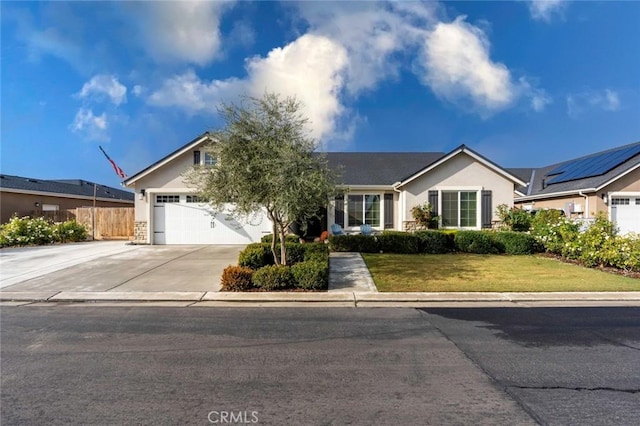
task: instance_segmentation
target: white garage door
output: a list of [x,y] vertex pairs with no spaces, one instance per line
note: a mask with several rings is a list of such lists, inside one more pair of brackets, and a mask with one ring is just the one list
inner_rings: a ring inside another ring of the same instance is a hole
[[154,200],[154,244],[244,244],[260,241],[261,237],[271,232],[271,223],[266,216],[266,214],[260,213],[245,219],[237,219],[224,212],[215,213],[207,204],[199,202],[196,196],[168,194],[157,194]]
[[630,232],[640,233],[640,196],[619,196],[611,198],[611,220],[616,223],[622,235]]

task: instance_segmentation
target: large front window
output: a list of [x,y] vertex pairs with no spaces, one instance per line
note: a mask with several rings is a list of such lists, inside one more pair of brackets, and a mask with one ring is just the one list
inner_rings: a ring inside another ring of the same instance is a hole
[[444,227],[477,227],[477,191],[442,191],[442,222]]
[[381,215],[381,210],[380,195],[364,195],[349,195],[347,204],[348,220],[348,226],[351,227],[359,226],[363,224],[367,224],[376,227],[380,227]]

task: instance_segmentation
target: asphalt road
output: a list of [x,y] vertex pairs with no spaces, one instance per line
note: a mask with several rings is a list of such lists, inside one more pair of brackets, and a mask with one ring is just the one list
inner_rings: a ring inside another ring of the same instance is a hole
[[250,423],[265,424],[536,424],[640,424],[640,310],[631,308],[581,309],[456,309],[250,308],[114,308],[76,305],[65,307],[5,307],[1,310],[1,424],[173,424]]

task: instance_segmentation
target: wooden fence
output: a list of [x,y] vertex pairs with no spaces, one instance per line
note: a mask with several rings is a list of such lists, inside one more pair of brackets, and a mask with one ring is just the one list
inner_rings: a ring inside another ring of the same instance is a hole
[[134,231],[134,208],[130,207],[98,207],[94,208],[90,207],[75,208],[76,221],[83,224],[87,227],[89,235],[97,240],[118,239],[133,239]]

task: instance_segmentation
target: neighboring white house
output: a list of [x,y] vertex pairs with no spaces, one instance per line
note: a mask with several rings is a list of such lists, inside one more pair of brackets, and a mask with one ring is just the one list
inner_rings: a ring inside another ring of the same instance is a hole
[[[494,215],[499,204],[513,205],[514,196],[524,195],[514,192],[527,184],[521,177],[499,166],[463,145],[447,154],[438,152],[406,153],[326,153],[329,165],[340,173],[342,183],[348,190],[346,194],[330,202],[323,227],[327,229],[332,223],[338,223],[348,231],[357,231],[362,223],[370,224],[375,230],[393,229],[398,230],[412,229],[413,221],[410,211],[413,206],[429,202],[440,217],[442,227],[473,229],[489,228],[498,218]],[[242,244],[257,241],[271,230],[271,224],[263,213],[249,218],[237,219],[224,212],[217,213],[201,202],[183,180],[183,174],[195,164],[205,165],[216,163],[202,148],[212,140],[209,134],[205,133],[126,180],[123,184],[135,190],[135,241],[153,244]]]

